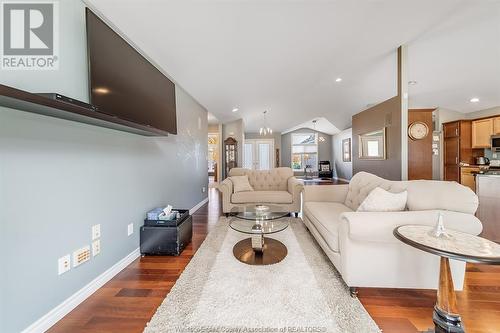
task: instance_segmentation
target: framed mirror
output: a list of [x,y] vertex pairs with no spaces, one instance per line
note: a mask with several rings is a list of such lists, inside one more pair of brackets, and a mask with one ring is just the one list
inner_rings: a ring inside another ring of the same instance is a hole
[[359,159],[378,160],[386,160],[386,129],[384,128],[379,130],[359,135]]

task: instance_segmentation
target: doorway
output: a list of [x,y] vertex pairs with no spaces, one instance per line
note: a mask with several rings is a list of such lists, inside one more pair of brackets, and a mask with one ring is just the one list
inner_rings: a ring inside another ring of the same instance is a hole
[[219,133],[208,133],[208,165],[209,187],[217,184],[220,178],[220,137]]
[[248,139],[244,141],[243,160],[243,167],[246,168],[256,170],[268,170],[273,168],[274,139]]

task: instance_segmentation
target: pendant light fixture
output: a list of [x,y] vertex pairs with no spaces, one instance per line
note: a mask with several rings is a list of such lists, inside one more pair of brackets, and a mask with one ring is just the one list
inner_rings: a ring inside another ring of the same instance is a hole
[[[318,131],[316,129],[316,125],[317,121],[315,118],[312,122],[313,123],[313,127],[314,131]],[[320,135],[318,139],[320,142],[324,142],[325,140],[325,138],[321,136]]]
[[272,134],[272,130],[267,124],[267,118],[266,116],[268,111],[266,109],[263,113],[263,125],[264,126],[260,127],[259,133],[261,136],[265,136],[269,134],[270,135]]

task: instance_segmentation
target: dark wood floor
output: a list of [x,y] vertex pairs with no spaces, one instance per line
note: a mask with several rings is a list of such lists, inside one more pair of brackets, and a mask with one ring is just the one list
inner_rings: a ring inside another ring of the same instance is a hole
[[[80,333],[137,333],[141,332],[165,297],[208,233],[218,220],[221,213],[219,194],[216,189],[210,189],[210,202],[198,210],[193,216],[193,241],[179,257],[147,257],[138,259],[130,265],[49,330],[49,332]],[[385,333],[412,333],[423,331],[432,326],[432,311],[436,296],[434,291],[424,290],[382,289],[364,288],[359,291],[359,299],[373,318]],[[468,333],[500,333],[500,266],[468,265],[465,291],[458,293],[458,305]]]

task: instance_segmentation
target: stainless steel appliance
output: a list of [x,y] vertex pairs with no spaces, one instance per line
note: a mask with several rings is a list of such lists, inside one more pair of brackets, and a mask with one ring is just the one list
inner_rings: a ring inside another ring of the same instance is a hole
[[489,164],[490,160],[488,158],[484,157],[476,157],[476,164],[479,165],[485,165]]
[[494,159],[490,161],[490,168],[493,167],[499,167],[500,169],[500,160]]
[[493,153],[498,152],[500,152],[500,135],[492,135],[491,138],[491,148]]
[[483,231],[481,236],[490,240],[500,243],[500,217],[500,205],[498,204],[500,201],[500,170],[495,168],[491,169],[483,174],[476,174],[476,192],[479,198],[479,206],[477,216],[483,224]]

